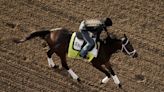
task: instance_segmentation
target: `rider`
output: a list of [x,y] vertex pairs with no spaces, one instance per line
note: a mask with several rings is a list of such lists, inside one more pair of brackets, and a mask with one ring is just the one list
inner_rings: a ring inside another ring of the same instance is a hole
[[86,58],[86,56],[88,52],[94,45],[95,44],[93,39],[91,38],[94,37],[99,38],[100,35],[103,30],[107,31],[107,27],[112,26],[112,20],[109,18],[104,18],[106,19],[99,20],[95,19],[87,20],[83,20],[80,25],[79,28],[79,29],[82,34],[83,38],[87,43],[82,49],[80,52],[80,56],[84,58]]

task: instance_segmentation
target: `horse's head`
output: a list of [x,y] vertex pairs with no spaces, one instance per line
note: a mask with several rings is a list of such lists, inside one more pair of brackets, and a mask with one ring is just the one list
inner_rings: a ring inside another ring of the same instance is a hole
[[122,46],[121,51],[130,56],[134,58],[138,57],[138,55],[136,51],[133,47],[132,45],[125,34],[124,33],[124,37],[120,40],[122,41]]

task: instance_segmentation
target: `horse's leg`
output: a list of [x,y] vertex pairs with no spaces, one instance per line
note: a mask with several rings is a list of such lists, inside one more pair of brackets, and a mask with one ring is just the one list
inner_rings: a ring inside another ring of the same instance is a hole
[[[69,68],[66,62],[66,58],[65,54],[61,54],[61,52],[59,53],[56,52],[56,54],[60,57],[62,66],[63,67],[67,70],[72,77],[72,78],[77,80],[80,81],[79,77],[74,73],[72,69]],[[50,49],[47,53],[48,58],[48,62],[49,66],[55,68],[53,67],[57,67],[54,63],[51,56],[52,56],[52,55],[55,51],[55,49]]]
[[66,56],[65,54],[58,54],[59,58],[60,56],[62,67],[64,67],[66,69],[73,79],[75,79],[79,81],[80,81],[79,77],[75,74],[75,71],[74,73],[72,69],[68,67],[67,63]]
[[111,76],[114,81],[115,84],[119,85],[120,89],[121,87],[120,81],[117,76],[114,72],[110,64],[108,63],[104,65],[106,66],[105,67],[108,69],[112,76]]
[[121,87],[120,81],[117,76],[118,75],[116,75],[111,67],[108,67],[109,70],[112,75],[111,77],[112,77],[115,83],[115,84],[119,85],[120,89]]
[[54,52],[53,48],[52,50],[51,48],[47,53],[48,58],[46,59],[48,59],[48,63],[49,67],[53,68],[57,67],[54,63],[52,59],[52,55]]
[[108,82],[110,77],[110,73],[99,64],[94,62],[92,62],[92,65],[97,69],[106,74],[106,76],[101,82],[101,84],[104,84]]

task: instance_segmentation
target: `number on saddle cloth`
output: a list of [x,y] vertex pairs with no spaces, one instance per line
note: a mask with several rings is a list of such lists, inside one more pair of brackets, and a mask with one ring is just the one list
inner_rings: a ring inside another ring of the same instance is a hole
[[[81,33],[80,32],[76,32],[76,36],[75,36],[73,48],[76,50],[80,51],[83,47],[87,44],[83,38]],[[94,40],[95,44],[89,51],[91,51],[95,46],[96,45],[97,45],[96,38],[94,37],[91,38]],[[96,47],[97,47],[98,46],[96,46]]]

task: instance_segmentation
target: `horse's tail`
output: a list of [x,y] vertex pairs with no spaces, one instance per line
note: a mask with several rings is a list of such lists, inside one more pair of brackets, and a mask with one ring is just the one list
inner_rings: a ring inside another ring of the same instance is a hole
[[40,30],[42,31],[37,31],[30,34],[26,37],[20,40],[16,39],[12,40],[17,43],[21,43],[36,37],[40,37],[44,39],[47,34],[50,34],[50,31],[48,30]]

